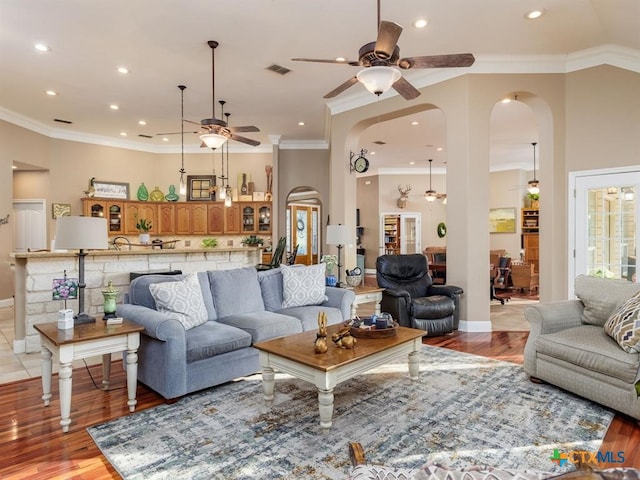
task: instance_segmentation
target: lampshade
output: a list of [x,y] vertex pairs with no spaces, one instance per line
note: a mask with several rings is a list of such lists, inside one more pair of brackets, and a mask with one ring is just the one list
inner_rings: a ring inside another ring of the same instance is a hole
[[57,218],[55,244],[56,248],[73,250],[78,249],[108,249],[107,226],[107,220],[104,218],[77,216],[64,216]]
[[343,245],[347,244],[350,238],[349,230],[348,226],[339,224],[337,225],[327,225],[326,238],[326,243],[330,245]]
[[218,134],[214,133],[207,133],[209,134],[204,134],[199,137],[209,148],[215,149],[220,147],[227,141],[227,137],[223,135]]
[[356,76],[359,81],[371,92],[379,96],[380,95],[388,91],[396,81],[400,79],[401,73],[396,69],[392,67],[380,66],[373,66],[361,70]]
[[538,181],[534,180],[532,180],[528,182],[528,187],[527,189],[529,193],[534,194],[539,194],[540,190]]

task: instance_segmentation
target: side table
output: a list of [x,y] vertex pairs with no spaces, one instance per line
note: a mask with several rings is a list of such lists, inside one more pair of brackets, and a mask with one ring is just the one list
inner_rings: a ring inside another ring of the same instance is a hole
[[111,361],[111,353],[126,351],[126,366],[128,401],[129,408],[132,413],[137,403],[136,397],[137,379],[137,352],[140,342],[140,333],[145,328],[124,319],[123,324],[108,325],[101,319],[94,323],[76,325],[73,329],[63,330],[57,328],[57,322],[33,325],[39,333],[42,346],[41,360],[43,393],[42,397],[45,406],[49,406],[51,395],[52,356],[57,356],[59,363],[59,380],[61,423],[63,432],[69,432],[70,418],[72,383],[72,361],[102,354],[103,380],[103,391],[109,388]]
[[351,306],[351,318],[355,318],[357,310],[357,306],[360,304],[375,301],[375,314],[379,315],[381,313],[380,304],[384,288],[361,285],[353,288],[356,297]]

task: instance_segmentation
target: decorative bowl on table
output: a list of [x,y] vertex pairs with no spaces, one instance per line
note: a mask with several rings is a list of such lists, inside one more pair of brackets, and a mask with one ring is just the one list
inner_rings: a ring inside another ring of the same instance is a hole
[[347,275],[346,278],[346,283],[351,287],[356,287],[361,284],[362,279],[361,275]]

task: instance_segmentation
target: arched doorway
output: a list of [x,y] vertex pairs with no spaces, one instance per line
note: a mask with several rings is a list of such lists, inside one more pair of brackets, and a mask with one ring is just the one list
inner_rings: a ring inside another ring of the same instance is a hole
[[285,225],[286,225],[287,252],[292,252],[296,249],[295,263],[309,265],[319,263],[321,246],[321,227],[322,203],[317,189],[309,186],[300,186],[291,190],[287,196],[286,203]]

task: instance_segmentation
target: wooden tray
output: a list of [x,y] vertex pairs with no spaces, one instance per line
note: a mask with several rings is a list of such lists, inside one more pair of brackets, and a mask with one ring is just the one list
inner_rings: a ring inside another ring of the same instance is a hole
[[395,321],[393,327],[389,327],[384,329],[377,329],[374,327],[371,329],[363,329],[355,327],[350,327],[350,333],[353,337],[360,338],[368,338],[372,339],[381,338],[387,338],[397,335],[399,324]]

